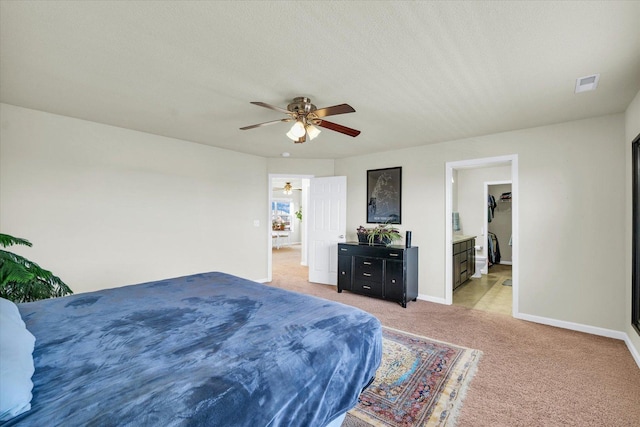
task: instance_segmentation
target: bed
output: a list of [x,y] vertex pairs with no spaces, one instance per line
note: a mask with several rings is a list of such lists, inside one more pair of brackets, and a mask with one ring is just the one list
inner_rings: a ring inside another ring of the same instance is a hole
[[382,358],[381,323],[368,313],[345,305],[272,287],[220,272],[211,272],[18,305],[19,312],[29,331],[35,336],[33,390],[30,410],[7,421],[4,425],[34,426],[53,425],[181,426],[186,425],[233,426],[322,426],[339,424],[345,413],[354,406],[361,391],[372,379]]

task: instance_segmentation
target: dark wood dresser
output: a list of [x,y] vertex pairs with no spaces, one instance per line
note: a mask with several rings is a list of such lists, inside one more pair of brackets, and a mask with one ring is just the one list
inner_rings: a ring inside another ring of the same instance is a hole
[[395,301],[406,307],[407,302],[411,300],[415,301],[418,295],[418,247],[390,246],[377,246],[363,245],[356,243],[338,243],[338,292],[345,290],[364,295]]

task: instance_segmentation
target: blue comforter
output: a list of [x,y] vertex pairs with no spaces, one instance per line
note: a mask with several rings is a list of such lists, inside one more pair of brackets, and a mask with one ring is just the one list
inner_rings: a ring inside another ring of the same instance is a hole
[[352,307],[263,285],[226,274],[213,272],[18,305],[27,327],[36,337],[34,356],[35,367],[32,409],[7,423],[23,426],[181,426],[186,425],[223,426],[323,426],[354,406],[361,390],[373,376],[380,362],[382,350],[381,325],[375,317]]

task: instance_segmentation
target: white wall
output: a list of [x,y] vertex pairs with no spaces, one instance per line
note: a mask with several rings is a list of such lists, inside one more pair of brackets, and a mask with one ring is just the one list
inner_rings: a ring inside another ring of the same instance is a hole
[[272,174],[291,175],[311,175],[317,177],[334,176],[334,160],[322,159],[307,159],[285,158],[269,158],[267,161],[267,166],[268,172]]
[[631,325],[631,317],[632,297],[631,293],[632,285],[631,273],[632,269],[632,175],[632,156],[631,143],[640,133],[640,92],[638,92],[626,111],[625,116],[625,133],[624,148],[626,157],[625,161],[626,171],[626,214],[625,223],[627,231],[625,238],[625,281],[626,287],[624,313],[625,315],[625,330],[630,339],[630,343],[635,349],[636,360],[640,365],[640,337],[636,331]]
[[445,162],[518,154],[519,169],[520,252],[519,257],[519,313],[619,331],[625,330],[625,249],[622,243],[628,230],[625,226],[625,197],[624,115],[614,115],[388,152],[336,160],[336,174],[348,176],[348,219],[349,239],[355,239],[355,227],[365,222],[366,169],[403,166],[402,211],[402,230],[413,230],[413,244],[419,247],[419,293],[435,298],[445,299],[445,226],[451,219],[445,217]]
[[[256,280],[266,277],[268,196],[266,159],[188,142],[7,105],[0,103],[0,228],[1,232],[29,239],[34,247],[15,250],[57,274],[77,293],[200,272],[219,270]],[[260,220],[260,227],[254,227],[254,219]]]

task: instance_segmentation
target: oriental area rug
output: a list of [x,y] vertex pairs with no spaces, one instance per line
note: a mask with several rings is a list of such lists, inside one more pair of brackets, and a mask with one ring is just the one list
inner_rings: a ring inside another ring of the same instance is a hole
[[482,352],[383,327],[383,357],[374,382],[361,394],[357,406],[349,412],[341,427],[390,426],[394,427],[423,426],[454,426],[466,391],[472,378],[476,371]]

